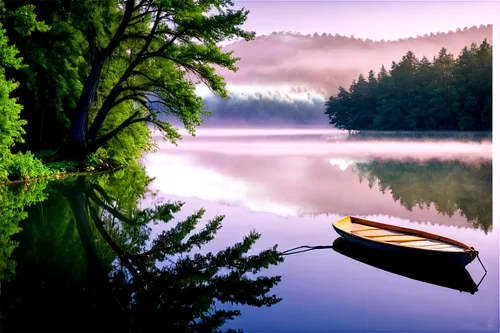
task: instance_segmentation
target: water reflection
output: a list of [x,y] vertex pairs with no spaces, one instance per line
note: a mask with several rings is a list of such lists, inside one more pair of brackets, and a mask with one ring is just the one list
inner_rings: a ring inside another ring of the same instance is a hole
[[[203,208],[179,222],[174,216],[181,210],[182,203],[157,200],[150,208],[141,208],[140,202],[146,195],[154,198],[154,193],[148,193],[148,185],[151,181],[141,168],[88,178],[82,177],[50,183],[45,190],[49,198],[37,206],[28,209],[29,218],[21,223],[23,231],[15,236],[19,244],[11,259],[17,262],[16,274],[10,277],[10,281],[2,281],[2,323],[4,331],[123,331],[212,332],[241,313],[234,307],[217,307],[222,303],[241,304],[257,307],[272,306],[281,300],[269,290],[279,283],[280,277],[256,276],[262,269],[277,265],[283,261],[277,254],[276,246],[251,255],[247,255],[261,235],[253,231],[240,242],[214,253],[199,250],[212,241],[222,226],[223,216],[217,216],[202,225]],[[163,231],[156,237],[151,237],[151,224],[162,224]]]
[[157,178],[153,185],[165,194],[207,200],[246,208],[253,211],[272,213],[283,216],[296,216],[330,214],[363,216],[374,215],[392,216],[413,221],[469,228],[480,228],[489,233],[492,227],[492,161],[482,161],[471,163],[460,161],[372,159],[358,160],[348,156],[343,158],[283,156],[234,155],[204,151],[191,152],[180,149],[176,151],[155,154],[147,158],[148,171]]
[[159,139],[158,143],[162,151],[175,154],[181,151],[194,153],[205,152],[217,153],[236,157],[247,156],[264,156],[271,158],[292,156],[299,157],[310,157],[349,158],[357,160],[380,158],[410,158],[422,160],[430,159],[449,160],[460,160],[470,162],[480,160],[492,160],[492,146],[491,133],[460,133],[396,132],[373,132],[349,134],[341,130],[296,129],[205,129],[197,131],[197,137],[185,136],[178,147]]
[[0,186],[0,279],[7,279],[14,274],[16,265],[15,261],[11,259],[11,255],[20,243],[11,238],[22,230],[18,223],[26,218],[27,214],[25,208],[43,200],[47,197],[44,191],[48,181],[40,180],[28,183],[20,183],[9,186]]
[[440,214],[452,216],[457,212],[476,228],[480,228],[486,232],[490,231],[492,227],[492,164],[488,162],[469,164],[462,163],[458,161],[449,162],[435,161],[436,160],[423,163],[412,161],[375,161],[368,163],[356,163],[355,169],[360,178],[360,182],[367,179],[370,189],[376,182],[382,194],[389,190],[395,202],[400,202],[409,212],[416,208],[429,208],[432,204]]
[[441,262],[433,262],[426,258],[421,260],[414,257],[409,262],[407,257],[380,250],[365,247],[348,241],[340,237],[333,242],[333,249],[337,252],[358,261],[382,270],[416,280],[448,288],[466,292],[473,294],[478,291],[478,286],[481,282],[476,285],[469,273],[464,267],[443,267]]

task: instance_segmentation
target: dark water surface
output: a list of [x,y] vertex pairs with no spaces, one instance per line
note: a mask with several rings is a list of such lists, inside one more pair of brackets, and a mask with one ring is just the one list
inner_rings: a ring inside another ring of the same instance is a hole
[[[0,188],[1,204],[2,245],[6,250],[0,252],[2,325],[3,331],[126,331],[130,330],[180,332],[209,330],[217,325],[195,326],[212,303],[212,311],[240,309],[241,315],[223,325],[222,329],[242,329],[246,332],[427,331],[499,331],[499,251],[498,226],[492,224],[492,181],[491,136],[442,134],[382,135],[351,135],[331,130],[211,130],[200,131],[196,138],[185,138],[177,148],[161,142],[159,152],[145,157],[146,172],[139,169],[123,170],[115,174]],[[466,267],[467,271],[453,272],[428,266],[405,270],[374,254],[370,256],[338,240],[331,223],[346,215],[353,215],[401,226],[419,229],[452,238],[476,247],[488,273],[476,291],[474,286],[485,274],[477,259]],[[218,214],[226,215],[213,241],[194,239],[203,246],[190,251],[202,255],[231,247],[254,229],[262,235],[252,246],[235,248],[214,258],[187,260],[185,240]],[[270,252],[255,256],[277,244],[280,251],[303,245],[334,247],[286,256],[284,262],[276,262]],[[189,217],[202,207],[207,211],[197,227]],[[180,211],[171,206],[162,206],[169,200],[186,202]],[[186,220],[181,226],[166,233],[177,222]],[[160,222],[170,218],[173,212],[174,220],[167,224]],[[210,269],[227,276],[214,277]],[[279,303],[263,294],[282,298]],[[240,279],[245,270],[251,280]],[[257,275],[268,278],[253,282]],[[253,258],[247,262],[240,255]],[[146,173],[155,179],[149,182]]]

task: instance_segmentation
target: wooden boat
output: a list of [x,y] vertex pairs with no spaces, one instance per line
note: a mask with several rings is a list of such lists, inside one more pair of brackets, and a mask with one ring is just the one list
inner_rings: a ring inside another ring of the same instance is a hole
[[442,265],[438,262],[416,256],[410,261],[407,256],[393,251],[390,252],[377,249],[368,248],[364,245],[357,244],[340,237],[333,242],[332,248],[338,253],[362,263],[391,273],[422,282],[473,294],[478,291],[479,284],[477,285],[464,267],[457,265],[453,267]]
[[417,255],[439,260],[444,264],[457,265],[464,267],[470,263],[477,257],[478,253],[474,248],[452,239],[418,230],[390,225],[350,216],[347,216],[332,224],[334,228],[339,235],[348,240],[372,248],[389,251],[395,251],[399,253],[411,256]]

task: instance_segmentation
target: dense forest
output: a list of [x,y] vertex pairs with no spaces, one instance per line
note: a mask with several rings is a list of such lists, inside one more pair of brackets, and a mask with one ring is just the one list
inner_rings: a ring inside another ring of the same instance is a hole
[[393,62],[388,72],[383,65],[377,76],[372,69],[366,78],[362,74],[351,85],[348,90],[340,86],[338,96],[330,97],[326,104],[326,112],[330,119],[330,123],[341,129],[354,130],[476,130],[492,131],[492,47],[485,39],[479,46],[474,43],[469,47],[464,47],[457,59],[443,47],[431,62],[425,57],[419,60],[411,50],[398,62]]
[[205,110],[210,111],[210,115],[202,117],[206,124],[249,124],[262,126],[269,125],[322,125],[328,122],[328,117],[323,113],[324,105],[324,100],[320,99],[304,100],[292,99],[285,101],[260,95],[258,97],[250,96],[245,98],[233,97],[228,97],[224,99],[216,96],[204,99]]
[[361,180],[367,179],[370,186],[378,186],[381,192],[389,192],[393,198],[410,211],[415,207],[425,208],[433,204],[439,213],[450,216],[457,213],[463,216],[476,228],[480,228],[486,233],[490,231],[492,226],[492,162],[487,162],[475,164],[467,164],[456,161],[450,162],[431,161],[420,163],[412,161],[376,161],[364,163],[357,163],[355,169]]

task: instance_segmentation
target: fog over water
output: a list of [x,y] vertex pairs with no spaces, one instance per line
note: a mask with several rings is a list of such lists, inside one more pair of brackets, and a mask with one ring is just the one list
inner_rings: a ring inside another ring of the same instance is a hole
[[[386,215],[417,221],[464,227],[471,227],[470,223],[458,211],[450,216],[439,214],[432,203],[427,207],[415,207],[411,212],[401,204],[395,203],[390,191],[382,194],[377,185],[371,187],[369,179],[360,179],[362,166],[375,162],[380,163],[395,161],[426,170],[430,162],[444,163],[444,167],[458,163],[474,170],[486,163],[491,163],[492,151],[491,139],[484,139],[462,134],[455,138],[441,139],[412,138],[389,139],[385,138],[371,139],[366,137],[358,138],[343,131],[332,129],[229,129],[199,129],[196,137],[184,136],[177,147],[169,143],[158,140],[160,151],[145,157],[145,161],[149,174],[155,177],[154,187],[164,193],[187,199],[194,198],[245,208],[251,211],[287,216],[296,216],[322,214],[337,214]],[[438,170],[443,177],[447,177],[446,171]]]
[[492,139],[472,140],[462,135],[455,138],[438,139],[414,138],[386,139],[388,138],[369,138],[363,137],[358,140],[352,138],[347,132],[333,129],[206,129],[196,131],[196,137],[190,137],[186,132],[180,131],[184,135],[177,147],[167,142],[158,141],[161,151],[198,151],[218,153],[229,155],[274,156],[299,156],[358,159],[374,158],[397,159],[408,158],[420,160],[432,159],[447,160],[461,159],[462,160],[491,159],[492,153]]

